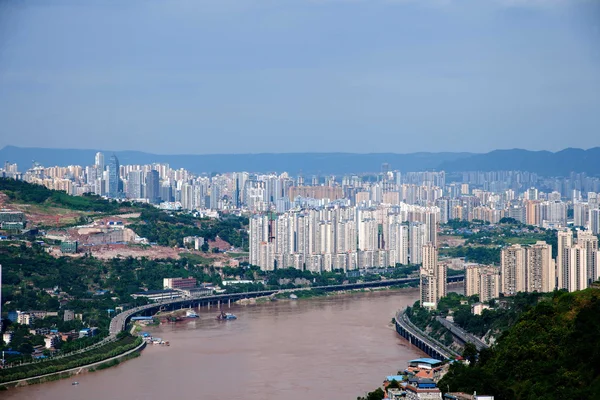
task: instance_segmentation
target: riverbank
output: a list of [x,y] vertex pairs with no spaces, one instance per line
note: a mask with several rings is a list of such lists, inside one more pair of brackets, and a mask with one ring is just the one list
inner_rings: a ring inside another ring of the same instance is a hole
[[[365,390],[376,387],[389,372],[403,368],[409,360],[424,356],[421,352],[398,336],[388,324],[397,310],[412,304],[418,299],[418,288],[337,295],[294,301],[276,301],[258,305],[243,306],[231,304],[231,311],[239,317],[236,321],[224,322],[214,319],[217,311],[213,303],[209,311],[205,304],[197,312],[200,317],[178,323],[147,327],[149,334],[170,341],[171,347],[151,346],[144,350],[142,356],[116,368],[109,368],[99,373],[87,374],[71,379],[80,382],[77,387],[71,386],[71,381],[65,380],[11,390],[0,395],[3,400],[44,400],[50,398],[65,400],[106,400],[107,388],[119,388],[108,393],[110,398],[116,400],[137,400],[172,397],[174,392],[184,398],[221,399],[225,387],[229,397],[256,400],[281,397],[290,400],[301,400],[315,398],[354,398]],[[351,380],[338,379],[342,376],[353,376]],[[236,385],[231,384],[231,376],[235,376]]]
[[0,390],[6,390],[10,388],[14,388],[65,379],[73,376],[88,372],[92,372],[112,367],[130,359],[138,357],[147,344],[143,341],[134,348],[123,353],[103,360],[69,369],[27,378],[0,383]]

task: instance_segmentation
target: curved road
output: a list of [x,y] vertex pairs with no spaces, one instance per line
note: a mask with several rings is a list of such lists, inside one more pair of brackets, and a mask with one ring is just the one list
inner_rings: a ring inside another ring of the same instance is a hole
[[404,323],[403,327],[416,337],[417,337],[424,342],[429,346],[445,356],[448,359],[454,358],[460,355],[447,347],[424,332],[412,323],[406,314],[406,310],[402,310],[397,314],[396,318],[400,323]]
[[439,322],[455,336],[465,343],[472,343],[477,349],[477,351],[481,351],[482,349],[486,349],[490,347],[477,337],[472,334],[467,332],[452,322],[437,315],[436,320]]

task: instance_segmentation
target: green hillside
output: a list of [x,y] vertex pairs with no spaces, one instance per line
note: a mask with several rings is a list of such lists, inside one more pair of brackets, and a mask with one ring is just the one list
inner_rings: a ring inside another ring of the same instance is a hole
[[107,200],[95,195],[88,194],[81,196],[71,196],[64,191],[52,190],[42,186],[8,178],[0,178],[0,191],[5,193],[11,201],[29,204],[39,204],[58,207],[80,211],[115,212],[121,207],[131,205],[128,203],[119,203]]
[[522,399],[600,399],[600,289],[591,288],[583,291],[571,293],[557,292],[550,298],[543,300],[529,311],[523,313],[517,323],[506,331],[491,350],[484,350],[479,355],[478,361],[473,365],[467,366],[457,363],[452,365],[449,372],[439,383],[439,387],[453,391],[461,391],[494,394],[497,400]]

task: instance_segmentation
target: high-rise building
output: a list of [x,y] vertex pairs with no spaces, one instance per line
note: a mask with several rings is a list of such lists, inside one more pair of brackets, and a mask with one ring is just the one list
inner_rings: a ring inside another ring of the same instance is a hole
[[573,245],[573,233],[569,230],[563,230],[558,232],[557,245],[557,257],[556,266],[558,282],[557,283],[559,289],[569,289],[570,273],[570,250]]
[[598,265],[598,237],[588,230],[589,231],[578,231],[577,238],[577,246],[583,250],[583,258],[582,260],[585,264],[585,271],[581,271],[581,273],[586,275],[585,279],[586,283],[583,288],[586,288],[600,277]]
[[600,209],[596,208],[594,209],[590,209],[589,212],[589,219],[588,226],[591,231],[594,235],[600,235]]
[[155,170],[151,170],[146,173],[145,182],[145,196],[149,201],[150,203],[155,204],[159,202],[159,172]]
[[141,199],[142,195],[143,171],[139,170],[130,171],[127,175],[126,196],[131,199]]
[[97,152],[95,156],[95,165],[100,172],[104,171],[105,167],[104,156],[104,154],[100,152]]
[[425,239],[426,232],[426,228],[425,224],[416,222],[409,225],[409,243],[410,249],[409,253],[410,259],[410,264],[422,264],[422,250],[424,245],[426,244]]
[[108,189],[107,191],[108,197],[115,198],[119,197],[121,191],[120,189],[121,185],[120,174],[120,165],[117,157],[113,154],[110,159],[108,167]]
[[485,302],[499,297],[500,287],[500,272],[497,267],[474,264],[467,264],[465,267],[465,295],[467,296],[478,295],[481,302]]
[[495,267],[488,267],[482,269],[480,273],[479,280],[479,297],[481,302],[485,302],[499,297],[500,289],[500,271]]
[[526,249],[527,257],[526,261],[527,265],[527,292],[550,292],[554,290],[556,286],[556,275],[554,261],[552,258],[552,246],[543,241],[538,241],[537,243],[527,248]]
[[503,248],[501,252],[501,265],[502,287],[502,292],[506,295],[513,295],[519,292],[525,292],[527,289],[526,262],[526,253],[525,248],[517,244]]
[[394,265],[397,264],[408,265],[408,226],[395,222],[390,224],[388,230],[389,232],[387,238],[387,245],[390,251],[390,264]]
[[436,308],[439,299],[446,295],[446,265],[438,263],[438,250],[433,244],[429,243],[422,247],[422,265],[420,269],[420,301],[422,307],[431,308]]
[[219,208],[219,202],[221,199],[221,191],[219,185],[214,182],[211,184],[210,193],[210,203],[209,205],[211,209],[215,210]]

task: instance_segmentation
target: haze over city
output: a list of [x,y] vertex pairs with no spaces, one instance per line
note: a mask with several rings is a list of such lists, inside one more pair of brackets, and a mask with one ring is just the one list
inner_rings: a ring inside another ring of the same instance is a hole
[[0,389],[2,400],[136,400],[180,398],[218,399],[497,400],[600,399],[600,48],[600,0],[25,0],[0,2]]
[[484,152],[499,148],[559,150],[568,147],[587,148],[600,145],[600,115],[597,110],[600,99],[599,5],[594,1],[382,1],[142,1],[85,1],[64,1],[1,2],[0,7],[0,145],[146,151],[162,154],[187,154],[327,151],[366,152],[463,151]]

